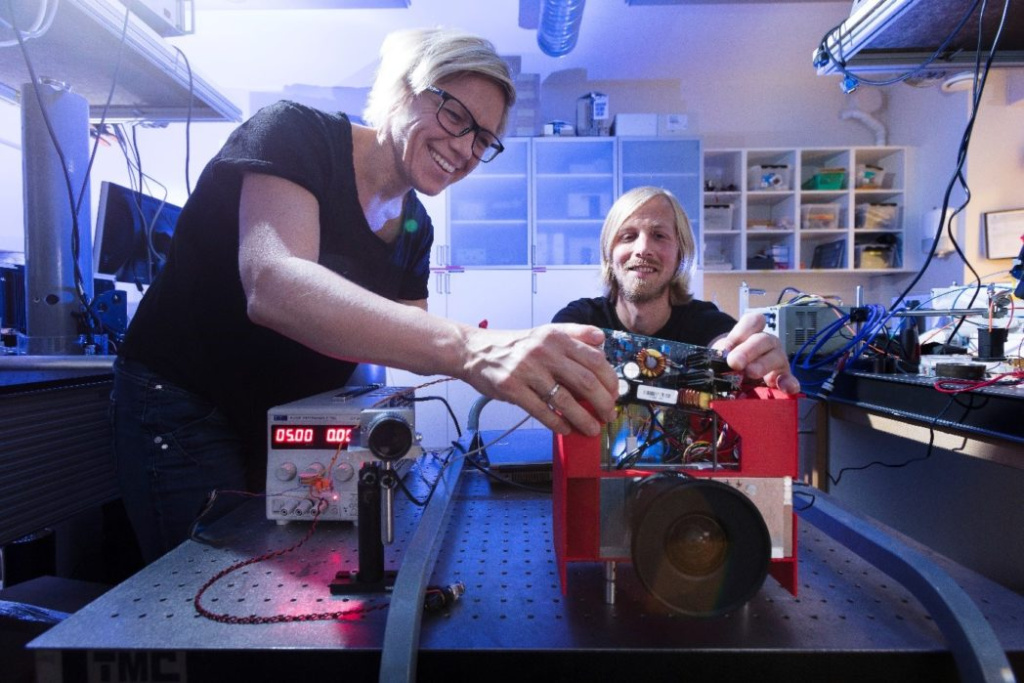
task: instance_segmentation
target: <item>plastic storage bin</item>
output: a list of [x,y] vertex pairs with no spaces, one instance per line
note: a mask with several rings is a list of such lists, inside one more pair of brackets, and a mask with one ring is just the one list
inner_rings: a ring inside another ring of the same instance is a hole
[[750,167],[748,171],[748,191],[787,191],[791,189],[791,168],[787,165],[756,165]]
[[856,167],[856,178],[855,187],[863,189],[881,189],[886,187],[886,181],[887,173],[883,168],[868,164],[858,164]]
[[823,168],[802,184],[802,188],[808,190],[841,190],[844,186],[846,174],[845,169],[839,168]]
[[887,244],[864,244],[855,246],[855,268],[868,269],[887,269],[893,267],[893,259],[895,252],[893,245]]
[[728,231],[734,229],[733,220],[733,204],[704,205],[704,216],[705,230],[710,232],[719,231]]
[[806,230],[833,230],[839,228],[839,206],[835,204],[805,204],[801,206],[801,229]]
[[898,205],[890,203],[860,203],[855,206],[855,217],[854,226],[858,229],[883,230],[892,230],[897,228],[899,209]]

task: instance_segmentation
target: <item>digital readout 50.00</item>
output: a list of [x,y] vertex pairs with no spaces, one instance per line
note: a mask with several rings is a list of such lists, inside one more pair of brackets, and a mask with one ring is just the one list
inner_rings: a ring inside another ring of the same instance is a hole
[[340,448],[347,449],[352,440],[356,427],[352,425],[272,425],[271,430],[271,447],[277,449],[312,449],[325,448],[336,449]]

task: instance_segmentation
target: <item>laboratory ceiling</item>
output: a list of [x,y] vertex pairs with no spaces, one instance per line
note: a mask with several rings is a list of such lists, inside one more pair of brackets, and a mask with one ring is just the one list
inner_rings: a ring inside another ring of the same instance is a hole
[[[537,44],[537,9],[541,0],[195,0],[195,35],[171,39],[191,57],[205,76],[222,87],[249,90],[275,90],[289,84],[301,83],[324,87],[368,87],[375,70],[379,45],[387,32],[398,28],[442,25],[460,28],[490,38],[502,55],[520,58],[523,73],[539,73],[542,79],[583,70],[589,80],[649,80],[678,77],[680,60],[692,65],[694,53],[707,60],[732,59],[730,47],[712,38],[734,29],[737,36],[757,35],[759,18],[768,11],[801,12],[805,7],[822,16],[821,34],[846,17],[852,5],[846,0],[783,2],[740,2],[672,0],[671,5],[659,0],[590,0],[586,3],[577,44],[569,54],[555,59],[542,53]],[[816,29],[806,36],[807,61],[820,38]]]

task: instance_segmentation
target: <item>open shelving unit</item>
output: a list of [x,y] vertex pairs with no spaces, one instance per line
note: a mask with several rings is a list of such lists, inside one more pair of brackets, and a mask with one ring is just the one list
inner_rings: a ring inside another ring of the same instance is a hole
[[704,157],[704,265],[706,272],[782,270],[897,271],[903,268],[905,239],[902,214],[905,198],[906,150],[899,147],[839,147],[827,148],[732,149],[706,150]]

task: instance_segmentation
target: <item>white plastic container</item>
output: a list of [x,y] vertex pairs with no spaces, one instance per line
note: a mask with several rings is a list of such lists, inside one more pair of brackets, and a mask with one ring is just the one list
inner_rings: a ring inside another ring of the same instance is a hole
[[724,231],[734,230],[733,217],[733,204],[714,204],[704,206],[704,224],[705,230],[709,232]]
[[801,206],[801,229],[806,230],[834,230],[839,228],[839,206],[835,204],[805,204]]
[[883,168],[868,164],[858,164],[856,167],[856,174],[855,187],[861,189],[881,189],[885,187],[886,177],[887,173]]
[[891,203],[860,203],[855,206],[855,218],[854,225],[856,229],[881,230],[892,230],[898,228],[899,206]]
[[748,171],[748,191],[789,191],[792,186],[792,171],[789,165],[756,165],[750,167]]
[[884,244],[855,245],[855,268],[866,269],[887,269],[893,266],[894,249],[892,245]]

